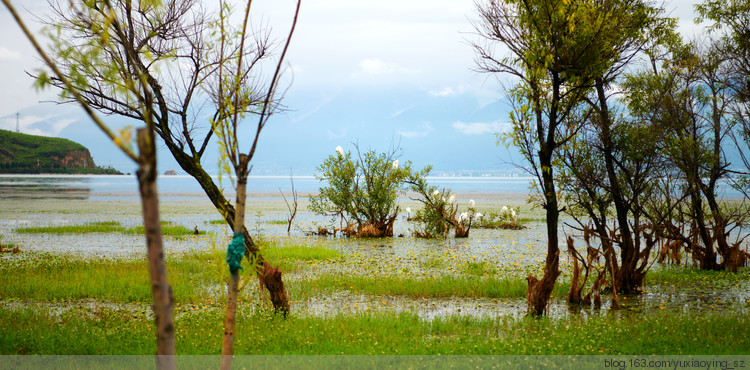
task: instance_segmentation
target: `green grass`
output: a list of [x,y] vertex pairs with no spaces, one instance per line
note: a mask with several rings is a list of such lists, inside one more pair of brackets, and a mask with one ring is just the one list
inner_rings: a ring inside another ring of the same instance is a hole
[[420,267],[426,269],[437,269],[442,267],[445,265],[445,261],[443,259],[439,258],[432,258],[425,261],[420,261],[419,264]]
[[463,267],[464,273],[468,275],[479,276],[489,276],[497,274],[497,270],[491,266],[488,262],[484,261],[478,262],[466,262]]
[[222,219],[223,220],[212,220],[206,221],[207,224],[216,225],[225,225],[226,223],[226,221]]
[[[54,233],[58,234],[75,233],[113,233],[136,234],[144,234],[144,226],[139,226],[128,228],[124,227],[116,221],[103,221],[101,222],[91,222],[80,225],[46,226],[42,227],[29,227],[19,228],[14,231],[21,233]],[[195,230],[181,225],[175,225],[168,221],[162,221],[162,235],[169,236],[193,235]],[[199,231],[199,234],[206,234],[206,231]]]
[[288,221],[286,220],[270,220],[266,221],[267,224],[280,225],[287,225],[288,223]]
[[[82,259],[50,254],[28,253],[23,258],[0,264],[0,276],[5,277],[0,285],[0,298],[5,299],[67,300],[86,299],[98,299],[116,302],[147,302],[151,300],[150,285],[147,260],[95,259]],[[167,273],[177,301],[185,303],[214,302],[217,295],[223,294],[223,279],[229,275],[225,261],[226,253],[223,246],[204,251],[167,258]],[[271,243],[262,247],[264,256],[272,265],[280,267],[286,273],[299,268],[299,262],[340,258],[341,252],[320,247],[290,246],[281,246]],[[255,280],[252,274],[246,272],[241,275],[249,281]],[[247,261],[243,261],[246,271],[248,270]]]
[[[34,254],[26,259],[0,265],[0,276],[6,277],[0,287],[0,298],[52,300],[99,299],[115,302],[147,302],[151,300],[151,294],[147,260],[81,259],[45,254]],[[202,299],[202,286],[216,280],[208,266],[202,266],[193,259],[182,259],[175,261],[168,261],[167,267],[169,279],[176,298],[181,301],[191,301]]]
[[[471,277],[456,277],[446,276],[419,278],[413,278],[397,276],[382,276],[378,277],[335,274],[321,275],[305,285],[307,289],[318,290],[347,290],[357,293],[364,293],[378,295],[400,295],[414,297],[436,298],[441,297],[474,297],[497,298],[526,298],[527,282],[522,278],[507,278],[487,277],[483,278]],[[566,282],[557,282],[552,296],[566,296],[570,284]]]
[[27,227],[19,228],[15,230],[18,233],[55,233],[59,234],[70,233],[110,233],[123,232],[124,228],[117,222],[111,221],[104,221],[102,222],[91,222],[80,225],[45,226],[43,227]]
[[6,243],[2,243],[2,239],[3,237],[4,236],[0,235],[0,250],[11,249],[15,248],[18,245]]
[[[380,355],[384,354],[415,355],[493,355],[636,354],[690,354],[733,355],[750,353],[750,316],[737,314],[677,315],[659,314],[617,319],[605,316],[595,316],[584,319],[575,316],[560,320],[536,319],[450,317],[425,321],[414,314],[388,312],[347,314],[330,317],[297,317],[293,314],[286,319],[268,314],[239,310],[235,340],[235,355],[294,355],[305,354],[328,355]],[[6,355],[22,354],[91,355],[149,355],[155,352],[153,321],[146,313],[102,307],[89,310],[73,309],[57,316],[44,311],[31,308],[15,309],[0,307],[0,353]],[[220,354],[224,310],[217,308],[176,314],[176,352],[181,355]]]
[[736,274],[728,271],[706,271],[690,266],[677,265],[679,266],[665,266],[658,269],[651,269],[647,274],[645,280],[646,284],[650,284],[682,286],[706,286],[723,287],[732,286],[740,282],[746,281],[750,281],[750,268],[740,268]]
[[301,261],[324,260],[340,259],[343,258],[343,254],[339,251],[327,248],[314,246],[310,247],[302,245],[298,245],[284,246],[273,243],[274,244],[268,244],[261,247],[261,252],[264,257],[270,261],[281,260],[281,259]]

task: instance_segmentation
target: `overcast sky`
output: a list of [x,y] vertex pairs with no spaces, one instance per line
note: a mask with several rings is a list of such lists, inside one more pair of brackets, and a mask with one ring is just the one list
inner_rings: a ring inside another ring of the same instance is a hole
[[[319,89],[323,92],[347,86],[389,85],[417,87],[433,94],[475,94],[477,98],[489,101],[497,98],[497,87],[494,81],[471,71],[474,55],[466,40],[473,38],[470,20],[474,18],[474,2],[469,0],[304,0],[297,31],[288,61],[294,66],[294,88],[308,88]],[[33,71],[40,66],[32,49],[4,7],[0,7],[0,79],[3,87],[0,91],[0,117],[14,114],[17,110],[54,96],[49,92],[39,94],[32,86],[32,80],[24,71]],[[285,31],[293,10],[293,2],[289,0],[255,0],[254,7],[255,23],[263,22],[272,24],[276,32]],[[39,27],[30,13],[41,14],[46,7],[46,0],[15,0],[14,5],[25,8],[21,13],[33,29]],[[686,31],[694,18],[692,9],[693,0],[671,2],[667,6],[675,17],[680,17]]]
[[[476,18],[474,0],[303,0],[296,32],[287,59],[294,80],[287,94],[288,113],[278,116],[265,130],[255,161],[259,173],[264,165],[269,172],[285,174],[292,168],[298,173],[309,174],[337,145],[350,146],[353,142],[382,152],[396,141],[404,150],[405,158],[420,164],[434,164],[436,169],[450,172],[460,170],[501,171],[516,160],[514,152],[497,146],[495,134],[508,128],[508,104],[502,100],[503,92],[495,77],[474,72],[474,52],[469,43],[476,39],[470,22]],[[71,105],[37,104],[55,99],[54,91],[35,92],[32,78],[26,74],[42,67],[33,50],[4,6],[0,7],[0,129],[16,130],[16,112],[20,112],[20,129],[22,133],[66,137],[87,146],[97,163],[126,170],[133,165],[101,136],[92,135],[94,130]],[[276,39],[282,39],[290,26],[295,4],[293,0],[253,0],[253,28],[271,25]],[[693,0],[674,0],[665,5],[671,15],[680,19],[680,31],[690,39],[700,27],[694,25]],[[42,16],[48,7],[47,0],[14,0],[28,26],[37,31],[40,27],[34,16]],[[175,169],[176,165],[165,152],[159,161],[160,167]],[[207,155],[204,165],[213,168],[215,159]],[[216,7],[217,1],[204,0],[205,7]]]

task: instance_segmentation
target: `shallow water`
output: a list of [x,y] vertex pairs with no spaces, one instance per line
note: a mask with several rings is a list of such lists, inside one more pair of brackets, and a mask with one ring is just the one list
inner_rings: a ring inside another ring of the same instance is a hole
[[[280,242],[324,246],[342,251],[347,262],[310,262],[304,269],[286,275],[289,282],[302,282],[322,274],[355,274],[373,276],[393,275],[415,277],[448,276],[466,276],[466,266],[471,263],[483,266],[487,275],[501,277],[524,277],[530,273],[539,277],[546,249],[543,223],[531,222],[522,230],[472,230],[469,239],[422,239],[410,237],[370,239],[306,236],[305,232],[324,226],[338,227],[337,223],[308,211],[303,200],[290,237],[286,232],[286,225],[271,222],[286,219],[286,206],[280,197],[252,197],[248,202],[247,225],[251,232]],[[59,198],[38,198],[34,199],[0,198],[0,232],[3,244],[19,244],[24,251],[50,252],[85,257],[145,258],[145,240],[144,236],[108,233],[88,234],[22,234],[14,231],[20,227],[82,224],[87,222],[116,221],[127,227],[140,224],[140,205],[138,199],[79,199],[69,195]],[[353,293],[344,290],[293,303],[293,313],[301,315],[331,315],[343,312],[409,311],[427,319],[456,315],[477,317],[524,316],[526,309],[525,299],[449,298],[414,298],[399,296],[381,296]],[[664,285],[647,285],[643,295],[620,297],[621,310],[609,310],[610,297],[603,297],[603,308],[570,309],[561,297],[554,299],[549,308],[549,315],[553,317],[572,315],[625,315],[664,311],[680,313],[725,310],[747,313],[750,305],[750,282],[745,281],[733,286],[722,287],[700,286],[688,289]],[[162,219],[191,228],[195,226],[214,235],[164,237],[167,254],[177,254],[209,248],[212,241],[223,246],[230,231],[227,226],[208,223],[220,217],[206,198],[186,199],[176,197],[161,200]],[[520,199],[489,197],[478,204],[480,211],[498,209],[507,204],[527,209],[523,216],[539,217],[540,210],[529,211]],[[412,225],[402,217],[395,224],[395,234],[411,234]],[[55,303],[57,308],[80,305],[108,305],[106,302],[87,301],[83,302]],[[419,204],[404,197],[400,207],[417,208]],[[569,271],[569,259],[564,255],[561,260],[562,271]],[[0,259],[18,258],[5,253]]]

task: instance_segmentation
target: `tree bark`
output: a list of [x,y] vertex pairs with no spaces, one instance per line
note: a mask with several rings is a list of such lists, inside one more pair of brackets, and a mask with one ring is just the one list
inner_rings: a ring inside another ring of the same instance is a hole
[[[232,358],[233,354],[236,322],[236,315],[239,280],[239,270],[230,271],[230,278],[227,285],[228,289],[227,311],[225,316],[221,366],[221,370],[226,370],[231,369]],[[235,233],[242,233],[244,228],[246,192],[249,159],[245,154],[240,154],[240,161],[239,168],[236,169],[237,175],[236,209],[233,229]]]
[[137,133],[137,139],[139,150],[139,167],[137,171],[137,175],[142,204],[149,266],[149,271],[154,302],[153,307],[157,337],[157,368],[162,369],[175,369],[175,340],[173,310],[174,301],[171,287],[168,282],[164,257],[158,201],[158,195],[156,187],[156,157],[153,131],[142,127]]
[[[241,231],[245,236],[246,257],[251,257],[256,263],[257,271],[263,271],[265,262],[250,234],[244,225],[244,220],[240,223],[235,220],[236,210],[226,198],[210,176],[202,167],[199,160],[187,155],[178,147],[173,142],[165,141],[166,145],[181,168],[196,179],[214,206],[224,218],[227,223],[234,230],[237,223],[241,226]],[[279,280],[271,284],[265,284],[272,298],[273,297],[286,294],[281,274],[273,276]],[[290,309],[288,299],[283,305],[279,306],[280,301],[272,302],[275,310],[288,313]]]
[[539,280],[531,275],[527,275],[528,291],[528,314],[532,316],[542,316],[546,311],[547,306],[557,278],[560,274],[559,268],[559,247],[558,228],[559,212],[557,196],[555,189],[552,168],[552,150],[545,145],[540,152],[540,166],[542,170],[542,179],[544,183],[543,188],[545,192],[546,207],[546,223],[548,239],[548,248],[543,278]]

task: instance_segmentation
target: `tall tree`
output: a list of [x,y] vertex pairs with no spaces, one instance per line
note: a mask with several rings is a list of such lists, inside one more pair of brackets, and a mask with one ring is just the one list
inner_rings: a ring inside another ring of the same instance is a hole
[[[612,47],[608,42],[608,33],[612,33],[613,19],[609,8],[618,1],[573,0],[569,1],[545,0],[491,0],[477,4],[480,21],[474,25],[484,42],[474,44],[477,55],[477,64],[480,71],[507,75],[516,85],[508,91],[513,104],[511,119],[513,127],[510,137],[531,166],[531,174],[536,178],[542,205],[546,211],[548,244],[544,275],[540,280],[531,275],[527,276],[529,315],[544,315],[555,282],[560,273],[558,229],[560,207],[553,166],[560,148],[575,135],[584,121],[583,98],[591,88],[595,78],[602,75],[612,62],[601,55],[612,55]],[[507,51],[507,56],[496,57],[496,47]]]
[[[52,3],[52,15],[46,19],[50,35],[52,59],[66,77],[73,82],[73,87],[87,104],[98,111],[142,121],[153,119],[154,130],[183,170],[196,179],[213,204],[231,227],[235,229],[235,209],[203,167],[202,158],[215,133],[215,123],[224,121],[231,115],[263,116],[259,130],[279,107],[282,94],[280,88],[281,74],[265,75],[260,70],[270,64],[277,73],[283,60],[274,53],[270,30],[254,30],[247,32],[226,22],[227,14],[209,13],[199,0],[97,0],[82,2],[57,1]],[[223,67],[239,60],[244,60],[236,76],[241,76],[245,103],[238,111],[221,108],[232,95],[222,95],[220,88],[226,81]],[[261,265],[263,259],[244,225],[240,225],[245,238],[246,253]],[[144,90],[132,89],[127,83],[138,75],[152,93],[152,98],[143,100]],[[64,84],[53,76],[50,83],[62,89]],[[142,113],[143,105],[150,105],[151,117]],[[289,33],[283,40],[284,49],[292,37]],[[220,1],[219,8],[225,11],[229,4]],[[64,100],[71,101],[70,95],[62,94]],[[248,154],[255,153],[254,144]]]
[[[640,291],[653,244],[652,236],[644,234],[649,225],[645,206],[651,197],[655,178],[660,178],[662,163],[657,146],[663,130],[649,121],[624,118],[616,98],[621,95],[617,86],[623,83],[625,73],[641,55],[658,53],[662,44],[675,41],[674,20],[661,17],[662,10],[642,0],[605,1],[601,6],[609,21],[600,41],[605,47],[599,63],[604,66],[594,78],[591,91],[585,98],[591,113],[585,127],[566,149],[562,162],[566,171],[565,190],[575,204],[583,209],[593,224],[591,231],[599,240],[614,290],[629,293]],[[614,210],[613,223],[608,223],[610,212]],[[642,245],[645,236],[648,243]],[[615,247],[619,247],[619,257]]]
[[[736,143],[742,152],[741,158],[746,168],[750,173],[750,162],[748,152],[750,148],[750,3],[746,0],[729,0],[723,1],[707,0],[695,7],[700,16],[699,21],[710,22],[708,29],[713,38],[714,49],[716,47],[725,59],[723,71],[724,81],[734,99],[728,107],[731,114],[737,125],[737,132],[732,134]],[[750,196],[750,183],[745,173],[745,178],[740,189],[745,193],[746,197]]]
[[[137,152],[132,147],[133,142],[131,133],[125,129],[116,135],[99,117],[77,87],[87,82],[80,80],[72,80],[61,70],[59,65],[42,49],[8,0],[2,0],[52,73],[52,77],[65,94],[81,106],[94,122],[114,143],[121,150],[138,165],[137,176],[142,207],[153,301],[153,307],[156,330],[156,360],[158,369],[175,369],[175,333],[173,311],[174,300],[171,287],[168,282],[164,254],[156,184],[156,150],[153,118],[155,114],[151,103],[155,95],[143,75],[136,73],[123,75],[123,94],[134,98],[133,102],[142,118],[146,126],[137,130]],[[106,29],[114,33],[116,37],[122,37],[124,32],[120,25],[114,19],[108,18],[97,24],[101,27],[91,33],[101,32]],[[50,81],[46,74],[39,76],[38,85],[44,86]],[[134,63],[133,55],[125,54],[121,56],[128,63]],[[79,12],[95,4],[80,4]],[[104,44],[112,39],[108,36],[99,40]],[[92,60],[98,59],[96,54],[86,55]],[[106,9],[108,4],[102,4]],[[112,8],[104,11],[111,12]]]
[[[250,170],[249,166],[259,141],[260,134],[274,108],[267,103],[263,103],[258,107],[258,101],[267,102],[273,101],[276,89],[275,85],[295,27],[300,5],[298,0],[292,27],[272,78],[273,82],[263,96],[251,89],[255,87],[247,83],[247,63],[255,63],[244,59],[245,55],[246,40],[241,37],[238,49],[229,53],[237,56],[219,62],[218,81],[213,97],[218,113],[212,127],[218,138],[223,159],[231,163],[233,172],[236,177],[236,207],[233,238],[228,247],[227,257],[230,273],[228,288],[228,299],[224,327],[221,368],[230,370],[234,351],[234,345],[236,321],[236,310],[239,287],[239,271],[245,243],[243,230],[245,211],[247,178]],[[277,309],[281,309],[285,316],[288,312],[288,297],[283,286],[276,290],[274,280],[281,281],[281,274],[276,268],[272,268],[263,262],[253,265],[260,280],[271,293],[271,299]],[[238,130],[247,113],[252,112],[255,107],[259,109],[254,137],[246,153],[242,151]],[[220,1],[221,10],[219,23],[222,50],[231,34],[227,32],[227,17],[230,10]],[[243,23],[239,35],[245,35],[248,31],[251,1],[245,7]]]
[[634,79],[633,89],[642,90],[647,86],[658,92],[657,94],[633,94],[629,103],[635,115],[649,116],[659,125],[667,129],[667,137],[662,151],[673,165],[677,175],[684,185],[682,198],[686,199],[683,212],[692,225],[688,234],[681,225],[675,225],[670,217],[665,220],[669,237],[686,244],[701,269],[716,270],[727,268],[734,270],[743,262],[743,254],[739,249],[739,244],[742,239],[739,232],[731,239],[730,235],[746,222],[747,210],[744,204],[739,203],[726,208],[720,200],[722,183],[733,181],[732,164],[726,153],[737,143],[733,138],[737,121],[732,119],[730,112],[732,106],[736,103],[737,95],[731,92],[727,78],[729,60],[718,43],[710,40],[707,47],[696,44],[681,46],[674,51],[671,58],[661,69]]

